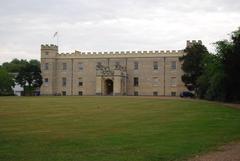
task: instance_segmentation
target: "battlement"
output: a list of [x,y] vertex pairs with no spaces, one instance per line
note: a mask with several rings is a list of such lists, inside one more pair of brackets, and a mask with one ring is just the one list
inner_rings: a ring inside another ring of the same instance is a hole
[[[57,45],[49,44],[51,45],[45,44],[47,45],[41,45],[41,50],[52,50],[49,55],[48,51],[43,51],[43,56],[41,57],[45,57],[49,58],[50,56],[51,54],[51,57],[63,59],[61,58],[71,58],[69,59],[76,58],[124,58],[131,57],[129,58],[148,57],[179,57],[185,54],[184,51],[185,50],[166,50],[144,51],[120,51],[112,52],[114,51],[104,52],[90,52],[76,51],[72,53],[58,53],[58,47]],[[202,44],[202,41],[200,40],[187,40],[187,45],[188,47],[193,45],[194,44],[199,43],[197,44]],[[53,50],[54,52],[55,53],[51,53]]]
[[57,57],[60,58],[99,58],[104,57],[102,58],[111,57],[151,57],[168,56],[180,56],[184,54],[183,50],[171,50],[162,51],[164,50],[159,51],[157,50],[155,51],[128,51],[104,52],[84,52],[76,51],[73,53],[61,53],[57,54]]
[[202,41],[200,40],[187,40],[187,47],[192,46],[194,44],[202,44]]
[[41,49],[48,50],[58,50],[58,46],[53,44],[48,45],[50,44],[43,45],[42,43],[41,48]]

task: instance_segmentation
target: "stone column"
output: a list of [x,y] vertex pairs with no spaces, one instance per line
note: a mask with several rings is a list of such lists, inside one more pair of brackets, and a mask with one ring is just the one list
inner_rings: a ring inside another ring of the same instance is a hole
[[103,93],[102,88],[102,77],[98,76],[96,78],[96,95],[103,95],[103,94],[102,91]]
[[115,70],[114,73],[114,80],[113,84],[114,86],[113,91],[113,95],[117,96],[122,95],[122,93],[121,88],[122,90],[121,85],[122,85],[121,82],[122,77],[121,76],[121,71],[119,70]]

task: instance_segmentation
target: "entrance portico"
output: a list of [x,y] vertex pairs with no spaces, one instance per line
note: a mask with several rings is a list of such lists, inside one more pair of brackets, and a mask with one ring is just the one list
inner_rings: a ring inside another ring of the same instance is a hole
[[127,81],[126,72],[119,66],[115,66],[115,68],[113,69],[108,68],[110,67],[105,67],[101,66],[101,67],[97,69],[96,80],[96,94],[99,95],[103,95],[107,96],[112,95],[114,96],[119,95],[124,95],[126,92],[126,85]]

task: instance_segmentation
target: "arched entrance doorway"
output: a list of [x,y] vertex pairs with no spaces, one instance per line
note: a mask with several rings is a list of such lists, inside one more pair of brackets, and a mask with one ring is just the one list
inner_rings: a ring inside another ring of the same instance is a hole
[[111,79],[107,79],[106,81],[105,79],[105,87],[106,95],[113,95],[113,81]]

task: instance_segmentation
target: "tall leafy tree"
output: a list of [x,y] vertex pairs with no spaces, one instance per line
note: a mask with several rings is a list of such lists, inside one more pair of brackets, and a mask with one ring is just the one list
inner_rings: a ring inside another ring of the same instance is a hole
[[223,66],[223,70],[225,74],[224,82],[225,88],[225,100],[228,101],[240,101],[240,27],[238,30],[233,32],[231,36],[231,40],[227,40],[219,41],[215,44],[217,44],[217,51],[219,56],[221,57]]
[[216,48],[217,54],[211,54],[207,56],[203,59],[203,72],[199,78],[198,76],[197,83],[199,87],[198,92],[200,97],[211,100],[230,101],[240,101],[240,45],[240,29],[233,32],[230,40],[224,40],[216,42]]
[[13,95],[13,92],[12,87],[14,86],[14,82],[11,76],[12,75],[9,75],[7,71],[1,67],[0,68],[0,95]]
[[198,94],[199,88],[199,86],[197,82],[198,78],[202,75],[204,68],[204,57],[209,54],[207,48],[203,45],[199,43],[195,43],[189,46],[188,46],[184,49],[185,55],[179,58],[180,61],[183,61],[182,68],[182,69],[184,72],[183,77],[182,75],[182,80],[185,84],[185,85],[188,89],[188,90],[196,92],[196,94]]

